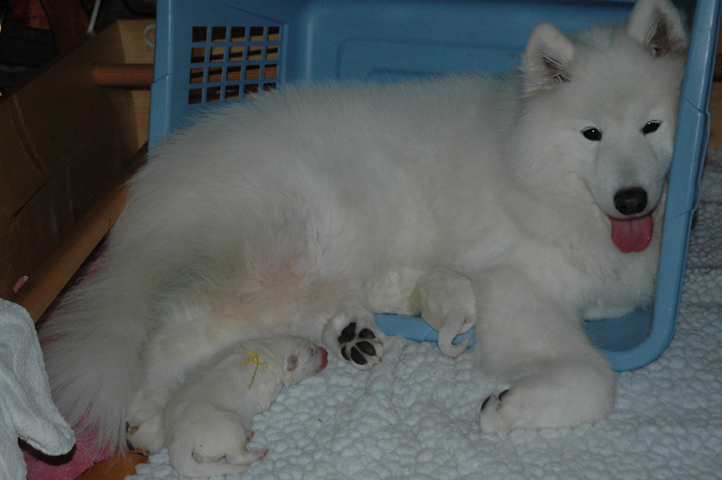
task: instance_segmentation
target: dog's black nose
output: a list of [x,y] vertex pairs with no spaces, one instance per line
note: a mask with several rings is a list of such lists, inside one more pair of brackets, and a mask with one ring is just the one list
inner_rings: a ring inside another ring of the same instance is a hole
[[642,187],[631,187],[619,190],[614,197],[614,205],[618,212],[626,216],[633,215],[643,212],[647,205],[647,193]]

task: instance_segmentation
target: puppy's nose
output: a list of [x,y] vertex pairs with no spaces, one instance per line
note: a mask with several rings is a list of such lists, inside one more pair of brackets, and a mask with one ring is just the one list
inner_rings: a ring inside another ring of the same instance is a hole
[[620,189],[614,196],[614,205],[618,212],[626,216],[638,214],[645,210],[647,203],[647,193],[642,187],[631,187],[629,188]]

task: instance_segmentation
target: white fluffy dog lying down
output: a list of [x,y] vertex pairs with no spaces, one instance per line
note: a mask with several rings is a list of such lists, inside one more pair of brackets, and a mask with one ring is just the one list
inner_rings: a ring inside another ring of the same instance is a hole
[[[280,336],[242,343],[225,350],[190,376],[169,400],[162,417],[153,419],[128,435],[129,447],[133,447],[134,439],[149,447],[148,453],[160,450],[164,444],[168,447],[171,463],[180,474],[189,477],[208,477],[245,472],[253,462],[265,456],[269,450],[245,451],[246,444],[252,436],[250,428],[253,417],[267,409],[285,385],[295,384],[323,370],[327,363],[327,351],[300,337]],[[225,457],[226,463],[213,463]]]
[[54,400],[70,423],[95,433],[99,446],[123,447],[126,421],[130,426],[132,443],[159,419],[181,380],[219,352],[239,342],[283,334],[305,337],[362,370],[382,362],[386,341],[373,316],[377,312],[419,315],[439,332],[441,350],[458,356],[467,345],[450,345],[454,336],[475,326],[473,354],[481,373],[509,385],[507,394],[494,394],[480,406],[479,427],[484,433],[576,425],[603,419],[613,408],[615,376],[608,361],[586,338],[581,319],[615,318],[650,304],[654,296],[666,197],[688,41],[684,21],[670,0],[638,0],[626,24],[595,26],[568,36],[547,22],[533,29],[518,71],[499,77],[459,75],[406,83],[286,86],[282,92],[218,109],[154,148],[147,166],[132,180],[129,201],[109,237],[105,256],[96,273],[69,293],[40,332]]

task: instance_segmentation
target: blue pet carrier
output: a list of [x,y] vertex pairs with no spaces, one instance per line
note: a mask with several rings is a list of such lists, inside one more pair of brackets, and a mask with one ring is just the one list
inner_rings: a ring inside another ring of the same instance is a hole
[[[168,133],[182,127],[192,115],[210,106],[283,87],[287,82],[310,82],[330,79],[384,81],[462,71],[496,73],[510,70],[518,64],[532,28],[540,21],[550,21],[563,31],[573,31],[592,22],[625,21],[634,4],[630,2],[597,0],[335,0],[159,0],[157,10],[155,80],[152,87],[150,137],[151,149]],[[692,218],[699,199],[699,183],[709,131],[708,108],[720,14],[719,0],[678,1],[678,7],[687,15],[691,29],[691,46],[683,90],[675,150],[670,178],[656,296],[652,308],[627,314],[623,318],[585,322],[587,331],[594,344],[605,353],[617,371],[639,368],[656,359],[667,347],[675,331]],[[377,315],[378,325],[389,335],[400,334],[418,341],[436,341],[439,334],[419,318]]]

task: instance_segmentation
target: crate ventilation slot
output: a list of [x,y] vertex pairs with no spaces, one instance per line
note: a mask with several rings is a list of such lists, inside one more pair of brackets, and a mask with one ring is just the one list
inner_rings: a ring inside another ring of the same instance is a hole
[[281,43],[281,29],[277,26],[224,26],[220,27],[194,26],[192,30],[192,46],[190,54],[189,89],[188,104],[233,100],[250,97],[261,92],[276,91],[279,79],[279,63]]

